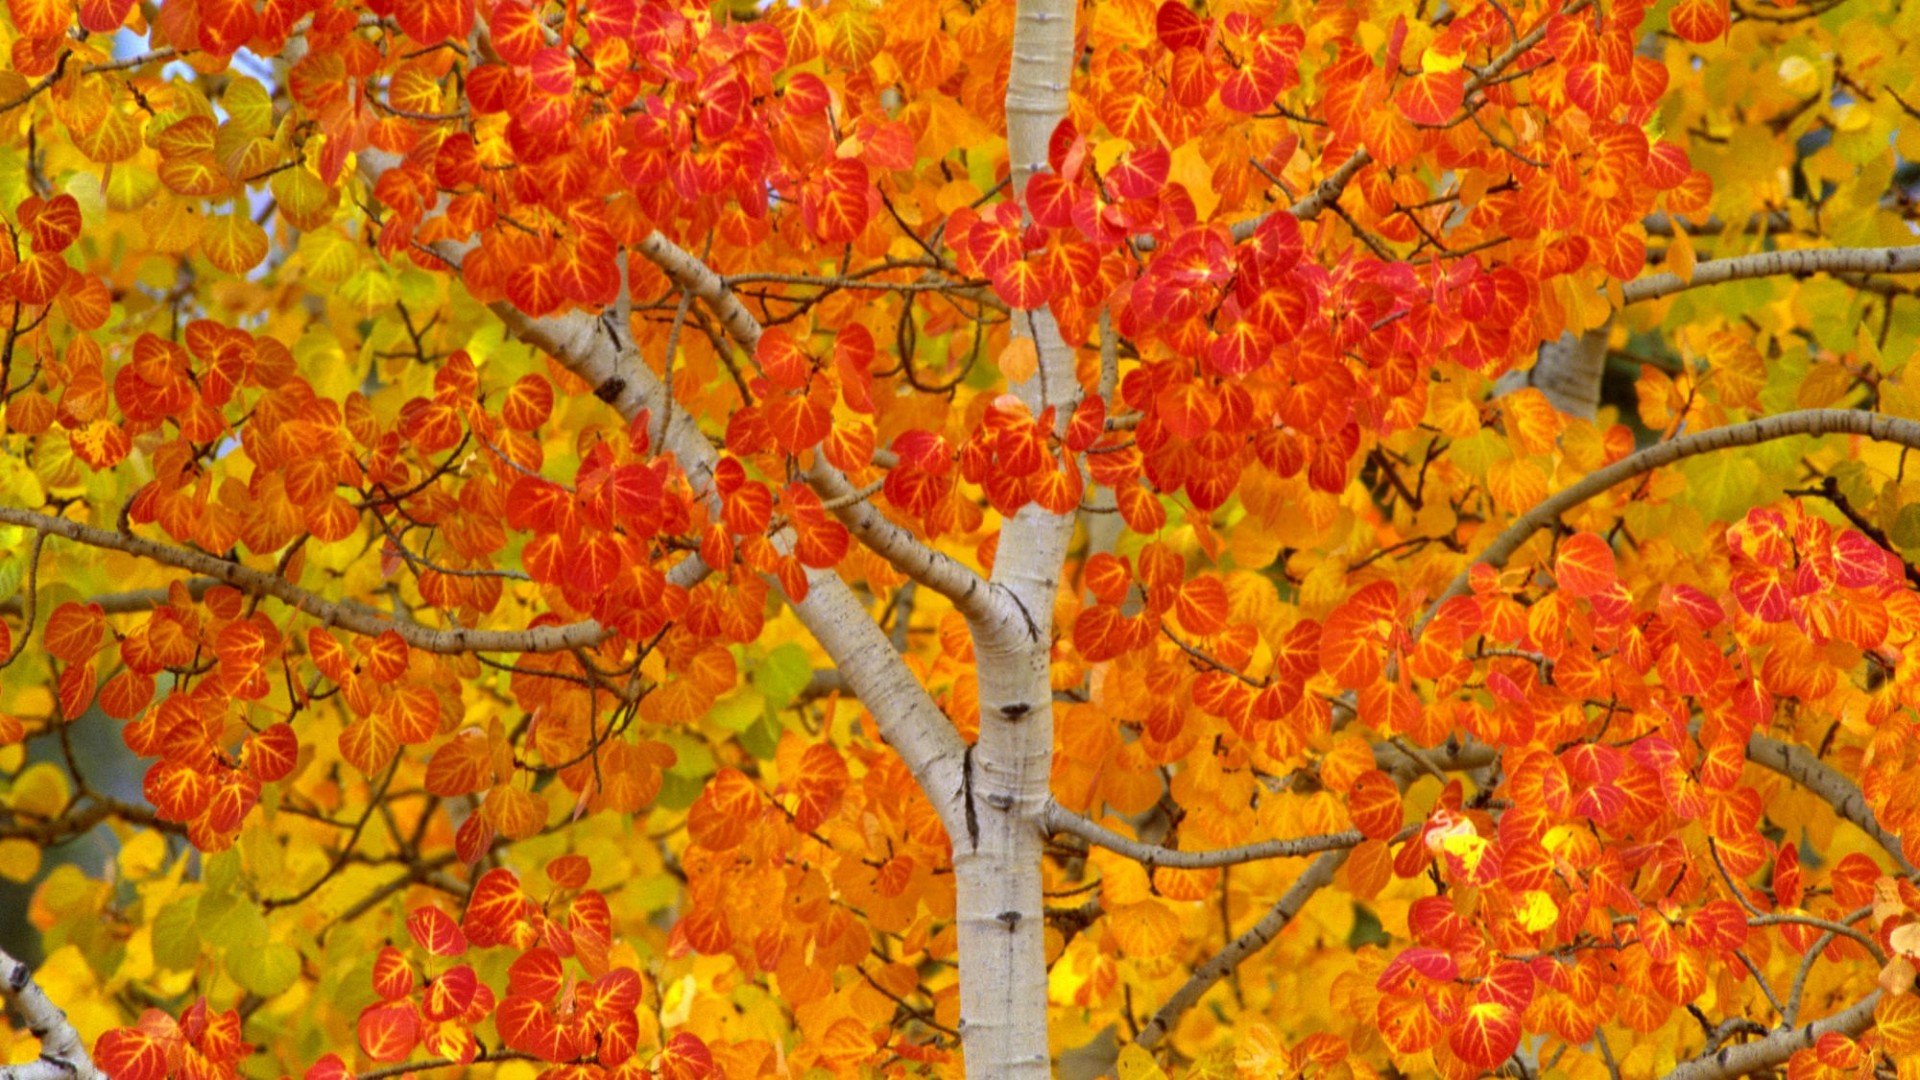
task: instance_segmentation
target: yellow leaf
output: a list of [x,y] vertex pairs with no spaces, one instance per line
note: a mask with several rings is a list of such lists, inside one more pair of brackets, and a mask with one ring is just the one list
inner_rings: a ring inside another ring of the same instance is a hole
[[1778,66],[1777,73],[1784,88],[1797,97],[1803,97],[1813,93],[1818,88],[1820,81],[1819,70],[1805,57],[1795,55],[1783,59]]
[[1122,155],[1133,148],[1133,144],[1126,139],[1116,138],[1108,138],[1096,143],[1092,149],[1092,157],[1097,169],[1103,174],[1112,168]]
[[1120,1080],[1165,1080],[1166,1075],[1153,1059],[1151,1052],[1137,1045],[1128,1045],[1120,1054],[1116,1063],[1116,1067]]
[[41,860],[40,848],[31,841],[20,839],[0,840],[0,877],[22,884],[33,879],[39,872]]
[[67,807],[70,797],[70,788],[65,776],[58,767],[44,762],[30,766],[14,783],[9,803],[13,810],[36,817],[51,818],[60,815]]
[[265,258],[269,245],[265,231],[243,212],[237,211],[229,214],[209,217],[205,223],[202,239],[202,251],[215,266],[229,273],[242,274],[252,270]]
[[1206,221],[1212,216],[1221,199],[1215,188],[1213,166],[1207,162],[1196,144],[1189,142],[1172,151],[1169,177],[1171,181],[1181,183],[1194,202],[1199,221]]
[[1676,228],[1667,250],[1665,268],[1679,278],[1682,282],[1691,283],[1696,263],[1696,255],[1688,233],[1684,229]]
[[1540,932],[1551,928],[1557,923],[1559,916],[1559,909],[1547,893],[1540,890],[1530,890],[1522,896],[1517,915],[1520,922],[1529,932]]
[[123,877],[134,880],[146,878],[164,866],[167,850],[164,836],[157,831],[143,830],[125,842],[117,855],[118,868]]
[[1464,53],[1444,51],[1436,45],[1423,51],[1421,59],[1422,71],[1427,74],[1445,74],[1459,69],[1464,63]]

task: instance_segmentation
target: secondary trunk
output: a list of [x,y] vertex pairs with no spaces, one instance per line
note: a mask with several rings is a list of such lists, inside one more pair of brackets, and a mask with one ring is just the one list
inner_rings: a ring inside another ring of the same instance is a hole
[[[1009,519],[1000,537],[992,587],[1009,600],[1004,619],[972,626],[981,713],[979,738],[967,756],[963,789],[967,813],[963,831],[954,837],[961,989],[961,1031],[968,1077],[1045,1077],[1050,1075],[1042,872],[1044,834],[1041,819],[1048,798],[1053,739],[1050,677],[1053,601],[1073,525],[1073,515],[1056,515],[1031,504]],[[1047,144],[1065,111],[1075,52],[1073,0],[1019,0],[1006,105],[1011,175],[1016,198],[1023,198],[1028,178],[1047,167]],[[1034,338],[1040,360],[1038,374],[1012,389],[1036,415],[1051,404],[1064,419],[1079,396],[1072,351],[1045,309],[1015,317],[1015,334]]]

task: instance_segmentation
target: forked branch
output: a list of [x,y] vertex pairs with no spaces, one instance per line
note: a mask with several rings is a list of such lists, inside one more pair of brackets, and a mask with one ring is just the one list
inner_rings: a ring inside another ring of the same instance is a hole
[[1231,972],[1243,961],[1270,943],[1319,890],[1331,883],[1335,874],[1349,857],[1349,849],[1326,852],[1315,860],[1261,919],[1199,968],[1161,1007],[1141,1030],[1134,1043],[1148,1050],[1158,1044],[1186,1012],[1215,984]]
[[[848,497],[857,490],[845,474],[816,454],[804,477],[847,529],[863,544],[915,581],[949,598],[968,617],[981,618],[993,615],[990,591],[977,573],[892,521],[866,501]],[[764,329],[718,273],[694,255],[655,232],[639,245],[638,252],[659,267],[671,280],[704,303],[732,339],[750,353],[757,347]]]

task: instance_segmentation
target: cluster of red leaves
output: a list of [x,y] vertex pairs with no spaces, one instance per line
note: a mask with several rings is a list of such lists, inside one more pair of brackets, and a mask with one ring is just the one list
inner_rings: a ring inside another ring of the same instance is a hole
[[242,1020],[236,1011],[211,1012],[203,996],[181,1014],[179,1020],[153,1009],[146,1010],[135,1027],[109,1029],[94,1044],[92,1059],[96,1067],[114,1080],[234,1080],[239,1062],[254,1050],[241,1039]]
[[[162,819],[187,824],[190,838],[204,850],[224,850],[259,799],[262,784],[282,780],[295,769],[299,748],[293,728],[284,721],[257,728],[246,719],[246,703],[265,698],[272,689],[284,643],[275,624],[247,608],[243,594],[226,587],[213,588],[196,605],[183,583],[174,583],[167,601],[130,630],[116,635],[121,671],[101,686],[96,666],[109,630],[100,606],[63,603],[50,614],[42,646],[59,665],[58,691],[62,716],[80,717],[95,700],[108,716],[127,721],[122,733],[127,746],[142,757],[157,758],[146,774],[143,791]],[[177,689],[152,708],[158,672],[190,666],[210,656],[209,670],[189,688]]]
[[[383,224],[380,245],[390,254],[413,250],[411,244],[481,235],[480,246],[463,258],[463,280],[483,299],[506,298],[530,314],[611,304],[620,287],[617,253],[658,227],[677,237],[719,232],[734,244],[747,245],[770,234],[771,196],[797,204],[808,231],[822,244],[841,245],[860,235],[879,206],[870,170],[911,167],[914,141],[902,125],[881,117],[844,117],[839,132],[829,115],[830,91],[816,74],[786,72],[810,60],[815,44],[810,34],[796,41],[771,22],[716,23],[701,9],[631,0],[597,3],[576,23],[570,13],[565,41],[551,42],[537,11],[518,0],[502,0],[484,14],[495,57],[465,72],[466,100],[476,116],[502,116],[515,170],[482,159],[471,136],[397,116],[368,126],[368,140],[408,159],[381,179],[381,196],[394,212]],[[417,118],[441,114],[439,83],[450,55],[430,50],[402,68],[391,85],[417,88],[417,96],[390,103]],[[432,8],[433,17],[395,13],[405,34],[427,45],[464,37],[476,14],[470,5],[402,4],[399,10]],[[828,41],[829,52],[861,48],[856,41]],[[312,91],[323,98],[333,92],[330,80],[318,79]],[[554,228],[526,230],[529,219]],[[443,195],[449,202],[429,218]]]
[[[613,1076],[694,1080],[714,1073],[713,1056],[703,1041],[688,1033],[674,1034],[648,1063],[639,1056],[642,1033],[638,1011],[651,990],[643,976],[632,968],[611,963],[612,918],[603,894],[586,887],[591,869],[583,856],[565,855],[551,861],[544,872],[552,893],[545,903],[534,902],[511,871],[491,870],[478,881],[461,922],[434,905],[412,909],[406,921],[412,952],[388,945],[376,955],[371,978],[378,1000],[361,1011],[357,1039],[367,1059],[381,1063],[405,1062],[418,1049],[445,1060],[469,1064],[483,1053],[475,1031],[490,1018],[503,1047],[546,1065],[541,1075],[586,1080]],[[499,947],[515,951],[500,992],[481,980],[470,960],[473,950]],[[341,1055],[328,1053],[307,1070],[306,1080],[350,1080],[354,1073]],[[578,965],[585,978],[569,969],[569,960]]]

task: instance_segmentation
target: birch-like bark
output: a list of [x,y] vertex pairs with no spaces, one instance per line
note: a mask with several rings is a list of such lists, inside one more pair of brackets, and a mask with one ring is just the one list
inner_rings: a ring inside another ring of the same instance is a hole
[[64,1011],[54,1004],[34,981],[28,965],[0,950],[0,998],[25,1024],[29,1032],[41,1041],[42,1055],[34,1061],[0,1068],[0,1080],[106,1080],[105,1076],[93,1063],[83,1040]]
[[[882,736],[901,756],[953,836],[964,821],[960,800],[964,749],[956,732],[846,584],[834,570],[809,569],[807,597],[788,604],[830,657],[848,685],[874,718]],[[533,320],[503,301],[492,308],[516,337],[543,349],[584,380],[628,422],[650,410],[659,447],[674,456],[696,491],[711,497],[710,480],[718,455],[686,409],[667,410],[665,384],[629,348],[608,338],[595,317],[582,312]],[[720,318],[729,325],[734,317],[720,308]]]
[[[1920,272],[1920,245],[1877,248],[1823,248],[1779,250],[1700,262],[1685,279],[1671,272],[1654,273],[1624,284],[1621,298],[1626,305],[1660,299],[1689,289],[1745,279],[1785,275],[1803,277],[1818,274],[1902,274]],[[1569,333],[1541,347],[1532,369],[1502,378],[1495,391],[1497,396],[1530,385],[1540,389],[1560,412],[1590,420],[1597,412],[1604,372],[1609,321],[1577,338]]]
[[[961,984],[961,1033],[968,1077],[1047,1077],[1050,1073],[1042,877],[1045,809],[1049,801],[1053,717],[1050,678],[1053,603],[1075,519],[1029,504],[1006,522],[1001,532],[990,589],[1000,603],[992,618],[969,618],[976,657],[981,714],[979,737],[966,762],[966,830],[954,836],[957,929]],[[1017,5],[1006,106],[1011,177],[1016,199],[1023,199],[1028,179],[1047,168],[1047,143],[1066,110],[1075,53],[1074,0],[1021,0]],[[1035,415],[1053,405],[1062,427],[1080,397],[1073,352],[1046,308],[1013,315],[1014,334],[1033,338],[1039,359],[1035,376],[1011,388]]]
[[1611,322],[1609,318],[1605,323],[1582,334],[1564,333],[1556,340],[1540,345],[1533,368],[1504,375],[1495,386],[1494,395],[1501,396],[1531,386],[1539,390],[1556,409],[1570,416],[1590,420],[1595,417],[1601,394]]
[[1813,1046],[1825,1033],[1836,1032],[1850,1036],[1857,1035],[1871,1025],[1882,991],[1876,990],[1848,1009],[1802,1026],[1781,1028],[1764,1037],[1685,1062],[1668,1074],[1665,1080],[1728,1080],[1767,1070],[1782,1064],[1797,1051]]

